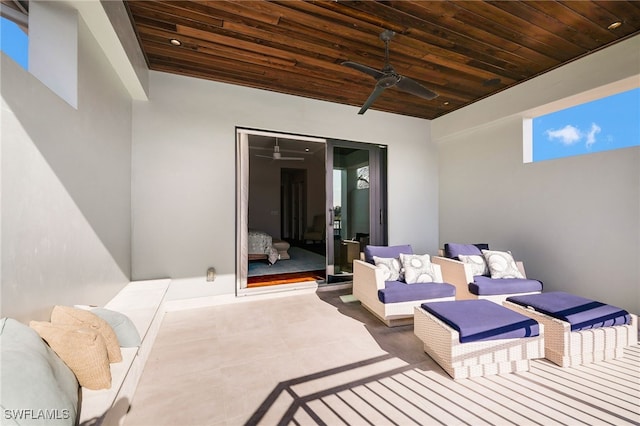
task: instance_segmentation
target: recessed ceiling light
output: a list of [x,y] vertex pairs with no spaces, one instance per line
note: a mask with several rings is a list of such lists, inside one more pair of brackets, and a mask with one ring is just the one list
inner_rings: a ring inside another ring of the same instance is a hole
[[182,44],[183,43],[179,40],[174,38],[175,39],[170,39],[170,43],[175,46],[181,46]]
[[444,104],[442,105],[446,105],[445,106],[450,104],[448,103],[450,102],[446,101],[442,103]]
[[616,29],[622,25],[622,23],[621,21],[618,21],[611,23],[607,28],[610,30]]
[[492,78],[494,79],[489,79],[484,81],[482,85],[486,87],[498,85],[501,83],[501,79],[499,78]]

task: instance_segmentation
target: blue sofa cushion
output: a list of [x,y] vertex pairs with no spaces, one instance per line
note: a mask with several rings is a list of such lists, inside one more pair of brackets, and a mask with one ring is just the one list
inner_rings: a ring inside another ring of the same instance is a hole
[[543,285],[540,281],[537,280],[516,278],[502,278],[494,279],[483,276],[474,276],[474,282],[468,285],[470,293],[481,296],[485,296],[507,294],[526,293],[531,292],[542,291]]
[[444,247],[445,257],[454,259],[458,260],[458,257],[460,254],[465,255],[477,255],[482,256],[482,250],[488,250],[489,248],[488,244],[484,243],[470,244],[446,243],[445,242]]
[[409,254],[414,254],[411,245],[382,246],[367,245],[364,250],[365,261],[371,264],[375,264],[373,258],[375,256],[381,258],[399,258],[400,253]]
[[447,283],[421,283],[409,284],[399,281],[386,281],[384,289],[378,290],[378,298],[383,303],[392,303],[414,301],[436,299],[455,296],[455,287]]
[[459,339],[461,343],[501,339],[530,337],[539,335],[539,324],[534,320],[500,305],[487,300],[477,299],[475,300],[466,300],[435,302],[427,302],[420,305],[423,309],[441,320],[459,333]]
[[571,330],[573,331],[617,325],[629,324],[631,320],[629,313],[625,310],[609,305],[589,299],[563,292],[550,292],[532,295],[513,296],[506,299],[509,301],[524,306],[531,307],[537,311],[569,323],[571,324]]

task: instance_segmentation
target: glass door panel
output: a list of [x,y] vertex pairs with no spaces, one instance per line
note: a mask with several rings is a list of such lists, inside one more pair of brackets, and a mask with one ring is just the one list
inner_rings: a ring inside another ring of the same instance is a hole
[[329,217],[327,234],[333,237],[327,239],[327,283],[336,283],[352,280],[353,260],[358,259],[365,246],[373,241],[381,245],[386,238],[383,224],[381,207],[384,203],[381,190],[383,178],[381,156],[382,149],[376,145],[342,141],[329,141],[327,153],[327,170],[332,170],[327,176],[327,206]]

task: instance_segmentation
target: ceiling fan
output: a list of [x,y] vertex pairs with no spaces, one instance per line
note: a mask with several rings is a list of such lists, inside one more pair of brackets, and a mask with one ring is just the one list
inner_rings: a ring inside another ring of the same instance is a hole
[[285,160],[302,161],[305,159],[302,157],[286,157],[282,156],[278,142],[278,138],[275,139],[274,150],[272,154],[273,155],[268,156],[266,155],[256,154],[257,157],[266,158],[274,160]]
[[409,78],[396,73],[395,69],[389,64],[389,42],[396,33],[390,30],[384,30],[379,37],[385,44],[385,63],[383,67],[380,71],[365,65],[350,61],[342,62],[342,65],[355,69],[371,76],[376,79],[376,84],[374,90],[361,108],[358,114],[363,114],[373,103],[384,90],[391,87],[396,87],[400,90],[420,97],[429,100],[436,98],[438,94],[426,88],[419,83]]

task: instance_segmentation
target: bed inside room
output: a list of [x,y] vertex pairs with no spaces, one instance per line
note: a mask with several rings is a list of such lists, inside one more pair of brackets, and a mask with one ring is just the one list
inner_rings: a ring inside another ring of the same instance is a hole
[[255,230],[250,229],[248,233],[248,255],[249,261],[262,260],[266,260],[270,265],[275,264],[280,257],[277,248],[274,247],[274,241],[271,235],[263,231]]
[[323,280],[325,275],[326,257],[320,254],[299,246],[292,246],[288,242],[276,238],[263,231],[250,229],[248,235],[248,285],[263,285],[293,282],[303,279],[314,280]]

